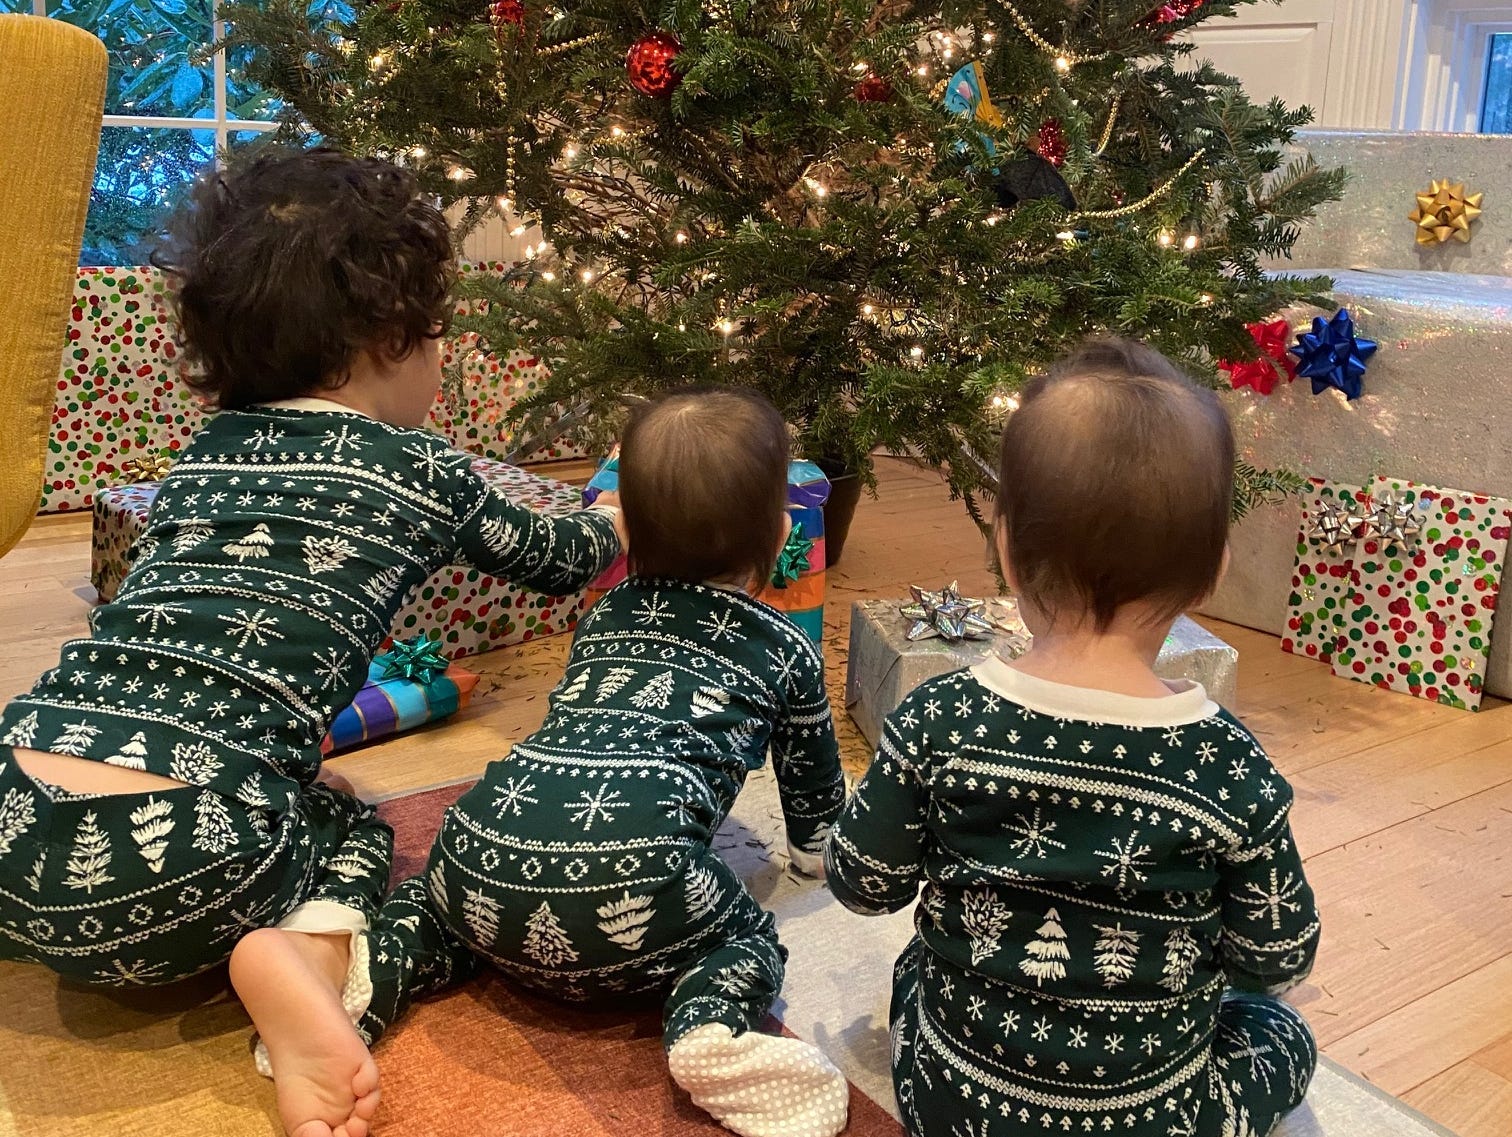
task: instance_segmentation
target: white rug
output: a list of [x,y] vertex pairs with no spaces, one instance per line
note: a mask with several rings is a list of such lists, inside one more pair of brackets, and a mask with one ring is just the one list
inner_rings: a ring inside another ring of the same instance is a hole
[[[756,899],[776,916],[780,936],[790,953],[782,1002],[775,1010],[789,1030],[821,1047],[861,1091],[897,1116],[890,1073],[887,1013],[893,963],[912,934],[912,911],[876,918],[861,918],[843,909],[820,884],[789,872],[775,779],[766,768],[751,776],[730,819],[716,837],[716,848],[748,883]],[[1325,1058],[1320,1063],[1306,1101],[1274,1131],[1273,1137],[1454,1137],[1449,1132]]]

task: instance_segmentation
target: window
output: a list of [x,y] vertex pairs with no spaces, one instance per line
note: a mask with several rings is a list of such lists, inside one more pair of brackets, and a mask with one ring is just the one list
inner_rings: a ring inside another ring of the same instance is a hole
[[1481,133],[1512,134],[1512,33],[1501,32],[1490,35],[1480,124]]
[[[199,63],[194,54],[213,42],[220,31],[216,0],[0,0],[0,11],[30,13],[59,19],[89,30],[105,43],[110,63],[100,150],[81,258],[83,264],[129,265],[143,263],[145,237],[152,232],[159,214],[201,167],[227,151],[273,128],[277,104],[270,95],[247,84],[221,54]],[[351,7],[339,0],[311,0],[311,15],[331,20],[350,19]]]

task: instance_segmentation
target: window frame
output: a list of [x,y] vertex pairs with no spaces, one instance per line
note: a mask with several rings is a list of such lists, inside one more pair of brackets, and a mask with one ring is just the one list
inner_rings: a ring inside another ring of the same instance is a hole
[[1512,33],[1512,3],[1483,0],[1413,0],[1403,52],[1403,76],[1396,127],[1406,130],[1479,134],[1483,114],[1492,35]]
[[[272,120],[228,118],[228,78],[225,54],[217,51],[212,58],[213,115],[204,118],[143,115],[104,114],[101,125],[106,128],[117,127],[213,131],[215,135],[214,161],[220,163],[222,155],[228,151],[232,135],[250,132],[270,132],[277,129],[278,124]],[[221,0],[211,0],[212,34],[216,41],[225,35],[225,27],[219,16]],[[33,14],[47,18],[57,18],[47,13],[48,0],[31,0]]]

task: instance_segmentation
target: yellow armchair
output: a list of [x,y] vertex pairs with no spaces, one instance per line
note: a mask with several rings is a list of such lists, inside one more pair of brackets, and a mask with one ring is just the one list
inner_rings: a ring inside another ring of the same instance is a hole
[[0,144],[0,556],[9,551],[25,532],[39,507],[52,410],[101,129],[107,65],[106,50],[97,38],[61,21],[34,16],[0,15]]

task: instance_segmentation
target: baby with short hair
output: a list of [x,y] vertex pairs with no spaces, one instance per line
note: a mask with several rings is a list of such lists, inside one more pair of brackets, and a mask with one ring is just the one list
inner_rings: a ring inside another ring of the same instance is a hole
[[1164,682],[1152,669],[1174,618],[1212,592],[1224,570],[1235,450],[1223,407],[1154,350],[1125,340],[1094,341],[1027,386],[1003,433],[996,536],[1002,566],[1034,638],[1030,652],[1012,662],[994,658],[922,685],[887,718],[877,757],[836,825],[825,853],[830,889],[862,915],[898,911],[920,897],[914,938],[897,963],[890,1016],[894,1083],[902,1115],[913,1137],[986,1137],[1037,1131],[1161,1137],[1260,1137],[1302,1100],[1317,1061],[1314,1040],[1301,1014],[1276,997],[1310,973],[1320,924],[1288,820],[1293,793],[1250,732],[1194,682]]
[[359,1028],[370,1042],[403,1014],[414,997],[440,990],[488,963],[519,984],[555,998],[609,1009],[646,996],[664,1000],[664,1039],[672,1077],[698,1104],[745,1137],[832,1136],[845,1126],[847,1082],[816,1047],[760,1030],[783,981],[786,956],[772,919],[710,845],[749,773],[773,757],[792,862],[807,872],[820,871],[823,838],[843,806],[844,786],[820,653],[785,615],[752,597],[768,580],[785,537],[788,442],[783,419],[765,399],[737,389],[677,390],[635,410],[622,442],[619,482],[629,539],[629,578],[600,599],[578,627],[566,669],[541,728],[488,768],[443,818],[426,874],[400,884],[369,933],[372,1000]]

